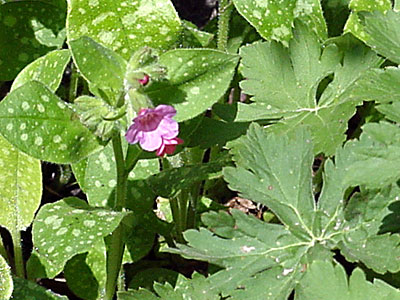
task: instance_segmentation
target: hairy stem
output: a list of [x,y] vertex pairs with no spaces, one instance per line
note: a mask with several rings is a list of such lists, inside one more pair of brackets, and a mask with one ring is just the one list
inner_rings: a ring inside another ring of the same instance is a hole
[[217,49],[222,51],[226,51],[228,39],[229,29],[229,25],[230,17],[232,9],[231,0],[220,0],[219,2],[218,11],[219,11],[218,28]]
[[12,236],[14,252],[14,262],[16,275],[21,278],[25,278],[25,270],[22,252],[21,241],[21,232],[17,229],[12,232]]
[[[119,276],[121,270],[123,254],[125,245],[123,240],[124,230],[123,224],[121,223],[108,239],[107,256],[107,271],[106,286],[105,299],[109,300],[113,299]],[[112,141],[113,147],[117,170],[117,184],[115,194],[114,210],[121,212],[125,205],[127,189],[127,173],[125,170],[125,164],[120,135],[118,134],[113,137]]]

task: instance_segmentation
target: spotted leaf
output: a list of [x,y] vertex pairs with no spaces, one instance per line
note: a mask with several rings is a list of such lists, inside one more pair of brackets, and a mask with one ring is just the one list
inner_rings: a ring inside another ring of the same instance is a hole
[[3,176],[0,176],[0,211],[3,211],[0,215],[0,225],[8,229],[12,234],[17,230],[25,230],[32,222],[34,215],[40,204],[42,192],[42,181],[40,161],[21,152],[9,143],[0,135],[0,172]]
[[56,50],[51,52],[50,52],[44,56],[39,58],[27,66],[21,71],[13,82],[11,89],[12,91],[26,83],[30,81],[37,81],[43,84],[53,92],[59,87],[64,71],[70,59],[70,54],[68,50]]
[[69,0],[69,9],[67,19],[67,36],[68,40],[76,39],[82,36],[87,36],[122,55],[125,59],[129,59],[134,51],[144,46],[165,49],[171,47],[178,39],[181,28],[180,20],[172,4],[169,0],[149,0],[129,1],[119,0],[115,1],[83,0]]
[[50,290],[47,290],[41,286],[32,281],[16,277],[14,277],[14,290],[12,295],[13,299],[30,299],[53,300],[68,300],[67,296],[62,296],[55,293]]
[[237,56],[214,50],[202,49],[177,49],[166,52],[160,56],[160,64],[166,67],[168,71],[168,80],[155,83],[146,91],[152,100],[157,103],[166,103],[174,106],[177,111],[175,119],[179,122],[190,119],[203,112],[219,100],[225,93],[232,79],[238,60]]
[[0,298],[5,300],[10,299],[13,289],[13,281],[11,275],[10,268],[7,263],[5,259],[0,255]]
[[82,159],[100,147],[94,135],[85,127],[81,124],[70,108],[62,101],[41,83],[32,81],[16,89],[8,95],[0,104],[0,133],[12,144],[20,150],[38,159],[59,163],[71,163]]
[[77,198],[71,197],[54,203],[45,205],[40,210],[33,224],[33,233],[34,255],[40,260],[46,271],[47,277],[52,278],[62,271],[66,262],[77,254],[87,252],[100,240],[114,231],[121,221],[128,213],[124,212],[117,212],[105,209],[94,208],[90,207],[87,203]]
[[15,77],[22,68],[35,59],[47,53],[47,52],[61,47],[65,39],[65,32],[64,28],[65,22],[65,11],[58,6],[40,1],[14,1],[0,5],[0,81],[11,80]]

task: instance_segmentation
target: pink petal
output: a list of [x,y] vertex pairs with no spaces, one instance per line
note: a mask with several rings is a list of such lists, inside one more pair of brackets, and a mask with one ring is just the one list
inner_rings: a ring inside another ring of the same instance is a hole
[[174,138],[178,135],[179,131],[179,126],[177,122],[173,120],[168,118],[164,118],[160,123],[157,129],[155,130],[165,139],[170,139]]
[[134,144],[138,142],[138,133],[140,133],[141,132],[137,129],[137,125],[135,123],[130,126],[125,135],[126,139],[128,142],[129,143]]
[[159,148],[160,148],[163,142],[162,137],[154,131],[150,132],[143,132],[143,135],[140,140],[140,144],[141,148],[147,151],[154,151]]
[[161,104],[162,105],[158,105],[154,110],[156,112],[160,114],[164,117],[172,118],[172,117],[176,115],[176,111],[173,107],[169,105],[165,105]]

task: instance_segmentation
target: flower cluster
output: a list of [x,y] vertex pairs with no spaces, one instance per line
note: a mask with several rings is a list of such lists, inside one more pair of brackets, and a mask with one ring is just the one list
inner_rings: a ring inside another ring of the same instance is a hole
[[132,144],[139,143],[142,149],[149,151],[156,151],[156,156],[163,156],[166,154],[171,154],[175,151],[176,145],[182,144],[183,140],[177,137],[179,132],[179,124],[171,118],[176,115],[176,111],[172,106],[166,105],[159,105],[155,108],[149,108],[141,109],[137,117],[133,119],[133,123],[129,128],[125,136],[128,142]]

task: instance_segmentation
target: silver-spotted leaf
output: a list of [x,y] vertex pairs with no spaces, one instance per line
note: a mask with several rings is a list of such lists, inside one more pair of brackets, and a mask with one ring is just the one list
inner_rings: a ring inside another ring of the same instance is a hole
[[0,175],[0,210],[0,225],[8,229],[12,234],[16,231],[25,230],[31,223],[34,217],[36,211],[39,207],[42,193],[42,181],[40,161],[21,152],[9,143],[0,135]]
[[167,52],[160,55],[159,63],[167,68],[168,72],[168,80],[157,83],[153,83],[146,92],[155,103],[173,105],[177,111],[175,119],[179,122],[187,120],[192,118],[203,112],[217,102],[224,94],[228,88],[233,76],[238,60],[238,56],[214,50],[204,49],[175,49]]
[[59,86],[65,69],[70,59],[70,52],[67,50],[57,50],[50,52],[44,56],[37,59],[23,69],[18,75],[13,82],[11,89],[12,91],[26,83],[30,81],[37,81],[43,84],[53,92],[55,92]]
[[83,253],[89,251],[101,240],[106,236],[113,232],[127,214],[126,212],[117,212],[105,209],[95,208],[90,207],[86,202],[77,198],[70,197],[51,204],[47,204],[41,208],[33,224],[33,235],[34,253],[39,259],[41,263],[45,268],[48,278],[52,278],[62,271],[66,262],[77,254]]
[[87,36],[91,38],[123,56],[125,59],[129,59],[134,51],[144,46],[165,49],[169,48],[177,42],[181,28],[180,20],[172,4],[169,0],[126,1],[122,0],[111,1],[113,2],[94,0],[69,0],[69,7],[67,19],[67,37],[69,41],[76,39],[82,36]]
[[0,255],[0,298],[6,300],[10,299],[14,286],[13,284],[13,280],[11,276],[10,268],[7,263],[5,259]]
[[81,160],[100,147],[96,138],[85,126],[81,124],[71,109],[53,93],[41,83],[35,81],[31,81],[16,89],[5,97],[0,104],[0,133],[12,144],[20,150],[36,158],[47,161],[58,163],[69,163]]

